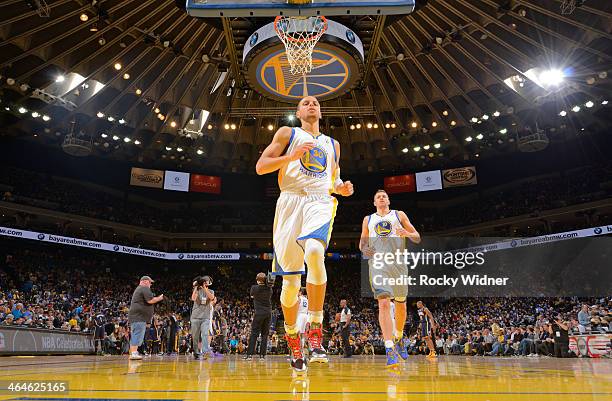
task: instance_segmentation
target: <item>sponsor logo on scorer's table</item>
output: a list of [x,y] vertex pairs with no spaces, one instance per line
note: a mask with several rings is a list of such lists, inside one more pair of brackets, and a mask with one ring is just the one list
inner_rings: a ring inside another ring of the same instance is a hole
[[602,233],[603,230],[599,227],[598,227],[594,229],[594,233],[598,235]]
[[182,259],[181,260],[184,258],[184,254],[180,253],[178,256],[178,259]]
[[113,248],[114,251],[119,251],[120,247],[117,245],[116,244]]
[[44,240],[45,239],[45,235],[43,234],[38,234],[37,238],[40,240]]

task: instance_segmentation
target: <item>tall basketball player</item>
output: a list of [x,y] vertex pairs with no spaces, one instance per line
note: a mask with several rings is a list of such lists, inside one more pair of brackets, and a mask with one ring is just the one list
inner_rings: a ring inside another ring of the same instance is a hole
[[417,312],[419,317],[419,321],[418,336],[425,341],[427,346],[430,351],[426,358],[437,358],[435,345],[432,339],[433,332],[437,326],[434,317],[430,310],[426,307],[422,301],[418,301],[416,305],[417,305]]
[[301,286],[301,275],[305,273],[304,262],[308,267],[306,285],[309,302],[308,309],[308,322],[310,326],[308,333],[308,341],[311,351],[310,362],[329,362],[322,342],[322,320],[327,278],[324,263],[324,254],[330,237],[337,204],[337,200],[331,193],[347,196],[353,195],[353,186],[349,181],[343,182],[340,178],[339,160],[340,156],[339,143],[319,131],[319,122],[321,115],[320,105],[316,97],[306,96],[298,103],[296,115],[301,121],[301,128],[282,127],[276,132],[271,142],[263,152],[255,167],[258,175],[278,171],[278,180],[281,193],[277,202],[273,230],[274,259],[272,269],[274,274],[283,276],[283,283],[280,298],[284,316],[287,342],[292,354],[291,365],[296,372],[305,373],[307,368],[296,323],[299,308],[298,293]]
[[[406,264],[396,262],[384,265],[381,269],[374,269],[371,258],[369,263],[370,282],[379,306],[379,318],[387,355],[387,368],[398,368],[400,355],[405,361],[408,357],[406,346],[402,340],[404,327],[406,320],[406,307],[407,285],[390,285],[388,279],[394,279],[408,274],[408,268]],[[367,258],[373,257],[375,252],[386,252],[395,253],[395,250],[404,248],[404,237],[418,244],[421,240],[420,235],[410,222],[406,214],[402,211],[391,210],[388,194],[383,190],[378,190],[374,196],[374,204],[377,212],[363,218],[360,249]],[[375,275],[379,276],[374,280]]]

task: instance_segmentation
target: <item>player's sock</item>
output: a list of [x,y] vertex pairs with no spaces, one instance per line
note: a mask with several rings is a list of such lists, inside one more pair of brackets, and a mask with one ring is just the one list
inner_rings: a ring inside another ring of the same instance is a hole
[[284,328],[286,333],[289,335],[294,336],[292,335],[297,335],[298,332],[296,324],[290,325],[284,323]]
[[321,324],[323,320],[323,311],[308,311],[308,323],[311,323],[311,327],[312,327],[312,323],[316,323]]
[[393,340],[385,340],[384,342],[385,348],[390,349],[391,349],[394,347],[394,343]]

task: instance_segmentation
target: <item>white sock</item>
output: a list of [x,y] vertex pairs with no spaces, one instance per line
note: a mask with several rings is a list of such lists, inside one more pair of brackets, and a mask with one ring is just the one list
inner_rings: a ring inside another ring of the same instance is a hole
[[386,348],[393,348],[394,344],[393,340],[385,340],[384,343]]

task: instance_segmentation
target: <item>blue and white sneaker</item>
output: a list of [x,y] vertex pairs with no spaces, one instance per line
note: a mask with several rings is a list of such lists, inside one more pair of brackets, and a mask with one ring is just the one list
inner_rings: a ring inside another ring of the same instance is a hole
[[406,343],[402,340],[404,339],[400,339],[395,341],[395,349],[397,353],[403,360],[407,360],[409,356],[408,353]]
[[387,358],[386,367],[389,369],[398,369],[399,367],[399,356],[397,352],[396,352],[394,348],[386,348],[386,354]]

